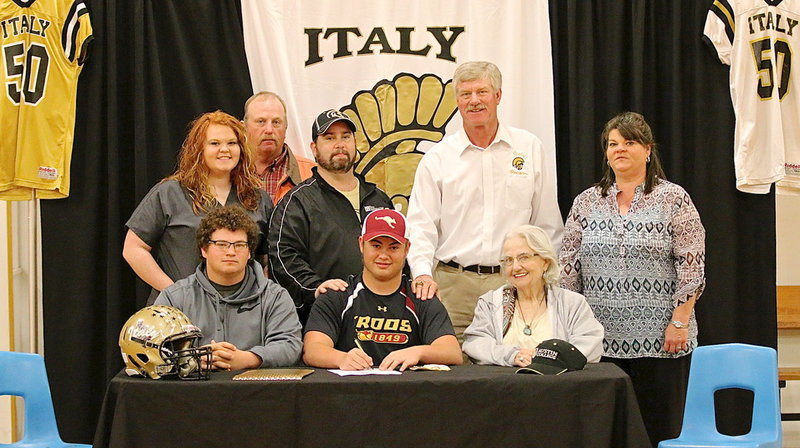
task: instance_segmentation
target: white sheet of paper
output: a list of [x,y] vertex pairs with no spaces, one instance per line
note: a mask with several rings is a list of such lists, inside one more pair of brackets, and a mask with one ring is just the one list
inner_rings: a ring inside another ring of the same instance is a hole
[[381,370],[377,368],[372,368],[372,369],[352,371],[348,371],[336,369],[329,369],[329,371],[340,376],[352,376],[375,375],[399,375],[403,373],[396,370]]

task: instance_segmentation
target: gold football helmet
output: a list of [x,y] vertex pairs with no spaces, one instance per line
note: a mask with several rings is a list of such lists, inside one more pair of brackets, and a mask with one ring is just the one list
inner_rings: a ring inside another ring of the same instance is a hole
[[170,306],[156,305],[143,308],[131,316],[122,328],[119,338],[119,344],[123,360],[126,366],[126,373],[132,376],[136,375],[147,376],[155,380],[167,375],[176,375],[183,380],[207,379],[211,363],[211,347],[197,347],[202,334],[199,328],[192,324],[186,315],[178,309]]

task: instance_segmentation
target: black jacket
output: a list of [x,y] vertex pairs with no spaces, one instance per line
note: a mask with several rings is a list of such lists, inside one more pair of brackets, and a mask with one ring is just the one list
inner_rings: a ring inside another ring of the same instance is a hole
[[[268,250],[270,274],[280,285],[287,289],[294,301],[301,321],[304,325],[314,299],[314,293],[318,285],[328,279],[337,278],[345,280],[349,276],[361,273],[362,265],[358,241],[361,231],[361,223],[347,198],[326,182],[318,173],[315,166],[312,177],[298,184],[279,201],[271,216],[268,237]],[[359,177],[360,189],[360,212],[362,220],[372,210],[393,207],[387,195],[373,184]]]

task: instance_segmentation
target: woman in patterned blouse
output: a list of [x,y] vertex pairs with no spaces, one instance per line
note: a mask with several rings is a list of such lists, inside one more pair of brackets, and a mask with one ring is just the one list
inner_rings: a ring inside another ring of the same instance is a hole
[[576,197],[566,223],[560,258],[562,269],[562,286],[585,296],[595,315],[605,328],[603,361],[614,362],[631,376],[646,426],[652,443],[679,436],[691,352],[697,345],[697,325],[693,306],[704,289],[705,231],[698,213],[687,192],[681,187],[666,180],[651,129],[641,114],[626,112],[613,117],[606,125],[601,137],[605,165],[602,180]]

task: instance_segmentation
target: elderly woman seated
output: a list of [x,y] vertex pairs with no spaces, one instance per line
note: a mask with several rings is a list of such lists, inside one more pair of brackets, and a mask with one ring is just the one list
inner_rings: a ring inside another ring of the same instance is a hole
[[500,263],[507,280],[507,284],[480,297],[475,310],[474,320],[466,330],[463,351],[479,364],[492,364],[504,366],[526,366],[530,363],[540,342],[553,338],[565,340],[577,347],[590,362],[598,362],[603,352],[602,344],[604,333],[603,327],[595,318],[583,295],[559,288],[559,267],[550,239],[541,228],[524,224],[505,235]]

